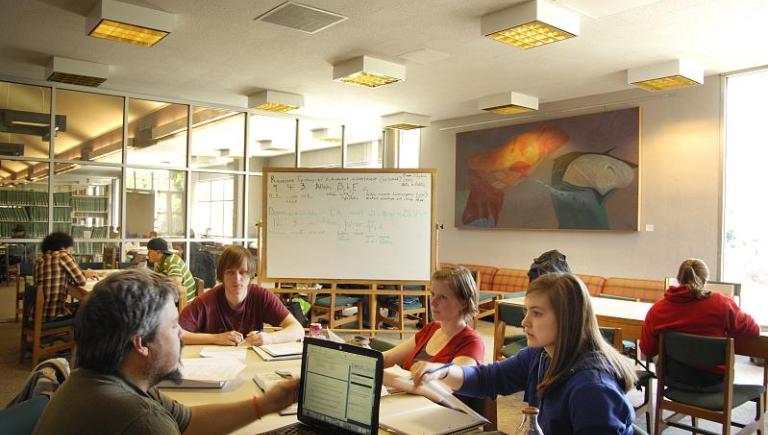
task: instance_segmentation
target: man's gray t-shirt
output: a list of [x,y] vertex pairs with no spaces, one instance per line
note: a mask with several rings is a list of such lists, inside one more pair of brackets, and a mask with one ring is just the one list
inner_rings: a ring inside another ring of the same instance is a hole
[[187,428],[191,417],[191,409],[162,394],[154,387],[145,393],[119,376],[103,374],[92,370],[79,369],[74,371],[56,392],[40,418],[34,431],[35,435],[55,434],[59,435],[92,434],[179,434]]

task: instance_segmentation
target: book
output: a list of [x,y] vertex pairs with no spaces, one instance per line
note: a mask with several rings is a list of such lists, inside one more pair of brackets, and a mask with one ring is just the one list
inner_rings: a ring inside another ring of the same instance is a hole
[[434,434],[438,435],[461,432],[481,426],[487,423],[486,419],[454,396],[448,388],[438,381],[432,381],[422,385],[416,389],[408,371],[404,370],[397,365],[384,370],[384,382],[390,394],[381,398],[380,413],[380,425],[391,432],[403,434]]
[[291,360],[302,359],[302,353],[296,354],[289,354],[284,356],[274,357],[258,346],[252,346],[252,348],[262,360],[267,361],[278,361]]
[[269,344],[260,346],[261,349],[273,357],[282,357],[294,355],[301,355],[303,351],[303,344],[300,342],[289,342],[287,343]]
[[179,385],[171,381],[164,381],[158,384],[158,388],[222,388],[229,381],[237,378],[239,374],[246,366],[237,359],[228,357],[223,357],[219,358],[182,358],[180,370],[182,374],[182,380]]

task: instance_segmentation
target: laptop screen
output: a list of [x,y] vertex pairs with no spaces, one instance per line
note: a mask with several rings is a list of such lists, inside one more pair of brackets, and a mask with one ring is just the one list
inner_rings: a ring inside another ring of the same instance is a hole
[[380,352],[325,340],[305,338],[299,404],[299,420],[312,426],[320,426],[331,429],[337,433],[377,434],[378,429],[378,413],[382,380],[383,360]]

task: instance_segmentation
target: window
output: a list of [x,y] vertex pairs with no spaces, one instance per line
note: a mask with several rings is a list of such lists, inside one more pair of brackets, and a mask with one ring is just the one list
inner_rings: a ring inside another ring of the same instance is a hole
[[240,236],[239,228],[242,210],[235,198],[243,197],[240,191],[242,183],[242,176],[204,172],[194,172],[192,176],[194,212],[192,216],[192,228],[196,238],[225,238]]
[[734,75],[727,78],[726,87],[726,112],[725,185],[723,259],[723,281],[742,283],[742,295],[752,303],[768,303],[768,242],[768,228],[765,224],[765,219],[768,214],[768,202],[760,195],[762,184],[759,176],[765,169],[765,164],[768,160],[768,142],[765,138],[763,127],[768,114],[764,104],[768,97],[768,69],[756,72]]

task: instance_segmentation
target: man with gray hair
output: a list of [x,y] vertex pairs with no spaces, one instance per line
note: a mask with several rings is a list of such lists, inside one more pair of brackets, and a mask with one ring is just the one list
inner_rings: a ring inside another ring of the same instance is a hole
[[298,380],[286,381],[273,387],[263,396],[236,402],[187,407],[159,392],[155,386],[163,379],[180,380],[179,369],[182,331],[178,323],[178,314],[174,304],[179,294],[175,283],[163,275],[145,270],[130,270],[112,274],[100,282],[78,312],[75,319],[76,361],[77,368],[56,392],[37,424],[34,434],[197,434],[230,433],[265,415],[283,409],[297,400]]

